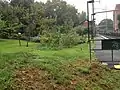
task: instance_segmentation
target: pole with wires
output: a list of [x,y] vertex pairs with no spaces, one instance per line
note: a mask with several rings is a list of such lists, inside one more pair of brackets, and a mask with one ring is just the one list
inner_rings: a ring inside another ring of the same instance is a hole
[[92,39],[94,39],[95,26],[94,23],[94,0],[93,0],[92,5],[92,17],[91,22],[92,20],[92,31],[91,29],[92,33]]
[[[108,24],[107,19],[107,12],[106,13],[106,29],[105,34],[107,31],[108,27],[107,22]],[[107,10],[107,6],[106,5],[106,10]]]
[[91,44],[90,33],[90,29],[89,16],[89,3],[91,3],[91,1],[87,1],[87,15],[88,27],[88,39],[89,47],[90,59],[90,63],[92,59],[91,50]]

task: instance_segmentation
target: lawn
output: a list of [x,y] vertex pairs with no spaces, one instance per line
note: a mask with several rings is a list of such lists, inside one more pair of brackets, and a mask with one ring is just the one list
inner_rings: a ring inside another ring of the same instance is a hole
[[88,59],[89,54],[87,53],[89,52],[87,46],[89,45],[85,44],[79,45],[72,48],[67,48],[60,50],[40,50],[39,44],[33,43],[30,42],[29,45],[29,47],[26,47],[26,43],[25,41],[21,41],[22,45],[20,48],[19,44],[17,40],[0,40],[0,46],[3,46],[1,47],[0,48],[0,52],[3,53],[10,53],[25,52],[32,53],[44,56],[47,57],[45,56],[50,57],[56,57],[54,58],[58,57],[71,58],[75,58],[79,57]]
[[[40,50],[39,44],[30,42],[28,47],[26,47],[26,42],[22,40],[22,46],[19,46],[18,41],[16,40],[9,40],[1,39],[0,42],[0,90],[119,90],[120,76],[120,72],[115,70],[111,70],[106,67],[103,66],[96,61],[94,60],[91,64],[89,61],[89,53],[88,46],[85,42],[85,44],[78,45],[74,47],[70,48],[66,48],[61,50]],[[93,54],[93,59],[94,59],[94,55]]]

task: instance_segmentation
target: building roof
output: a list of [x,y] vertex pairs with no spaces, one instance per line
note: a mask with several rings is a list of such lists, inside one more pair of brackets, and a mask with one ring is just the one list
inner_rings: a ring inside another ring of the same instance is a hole
[[120,9],[120,4],[116,4],[116,9]]

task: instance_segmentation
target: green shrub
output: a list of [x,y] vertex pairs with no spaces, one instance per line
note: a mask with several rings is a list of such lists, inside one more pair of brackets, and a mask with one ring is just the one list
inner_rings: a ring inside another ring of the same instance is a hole
[[72,28],[68,25],[63,25],[65,26],[57,26],[53,29],[55,30],[53,32],[50,28],[49,32],[44,32],[43,35],[40,36],[41,47],[43,50],[43,47],[51,49],[56,49],[69,48],[78,44],[80,44],[85,43],[86,39],[83,34],[81,37],[80,34],[79,35],[76,31],[80,29],[82,32],[82,29],[78,27],[76,28]]
[[68,48],[78,44],[79,40],[80,40],[79,36],[75,33],[71,32],[73,33],[64,34],[56,33],[49,33],[49,35],[44,35],[40,37],[41,45],[45,47],[52,48],[53,49],[54,48],[55,49]]
[[77,45],[77,44],[79,41],[79,36],[78,35],[73,33],[71,33],[67,34],[61,35],[61,43],[63,47],[67,47],[67,48],[71,47],[75,45]]

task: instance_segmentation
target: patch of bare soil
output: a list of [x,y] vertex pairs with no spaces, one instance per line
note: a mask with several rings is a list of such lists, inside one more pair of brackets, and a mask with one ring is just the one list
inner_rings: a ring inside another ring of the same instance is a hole
[[14,81],[13,90],[74,90],[74,87],[71,85],[67,86],[56,84],[54,80],[52,78],[50,74],[46,71],[40,70],[42,69],[34,68],[23,68],[21,69],[16,71],[16,73],[14,77],[15,78]]
[[60,84],[56,83],[56,82],[51,74],[46,71],[42,70],[38,68],[24,68],[20,69],[15,72],[14,81],[13,89],[16,90],[75,90],[76,86],[79,85],[84,90],[93,90],[93,87],[97,87],[98,86],[105,90],[112,90],[112,87],[108,84],[102,84],[98,81],[100,81],[100,79],[104,79],[104,73],[107,71],[109,71],[109,69],[103,67],[98,63],[90,63],[79,60],[78,61],[66,64],[62,66],[62,69],[64,69],[66,73],[67,73],[72,76],[72,79],[69,81],[70,83],[66,85],[64,84]]
[[[103,81],[105,74],[105,72],[110,72],[110,69],[106,67],[104,67],[101,65],[99,65],[101,64],[96,62],[90,63],[79,60],[77,60],[77,61],[73,63],[68,66],[69,67],[68,71],[72,73],[74,80],[76,80],[75,82],[81,85],[82,89],[85,90],[93,90],[93,88],[98,86],[104,90],[112,90],[113,87],[111,85],[107,84],[102,84],[100,83],[100,79],[102,79]],[[84,68],[88,68],[87,72],[86,70],[84,71]],[[80,70],[78,69],[82,67],[83,69],[80,69]],[[82,70],[82,72],[80,71],[81,70]]]

